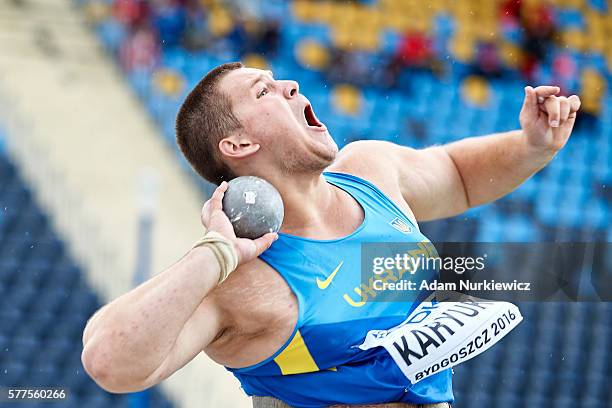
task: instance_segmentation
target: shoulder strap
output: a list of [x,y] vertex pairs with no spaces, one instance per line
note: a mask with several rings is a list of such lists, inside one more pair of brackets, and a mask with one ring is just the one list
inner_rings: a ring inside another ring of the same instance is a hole
[[408,222],[419,231],[421,231],[413,219],[404,213],[390,198],[371,182],[362,178],[348,173],[330,172],[324,172],[323,175],[328,181],[334,184],[338,183],[347,186],[355,188],[363,192],[367,195],[376,200],[381,204],[385,205],[392,213]]

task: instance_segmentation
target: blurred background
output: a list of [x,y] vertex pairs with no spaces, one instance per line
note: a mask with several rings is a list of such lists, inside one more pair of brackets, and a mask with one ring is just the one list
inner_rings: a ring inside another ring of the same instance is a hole
[[[422,224],[423,232],[435,241],[531,242],[546,241],[612,241],[612,109],[610,87],[612,64],[612,14],[607,0],[316,0],[1,0],[0,5],[0,387],[63,387],[70,397],[59,403],[15,403],[20,407],[247,407],[251,405],[231,375],[202,355],[157,388],[130,395],[108,394],[85,375],[80,360],[82,331],[88,317],[103,304],[176,261],[200,235],[199,211],[212,187],[198,178],[180,155],[174,140],[174,118],[184,97],[209,69],[223,62],[239,60],[249,66],[273,70],[276,78],[295,79],[340,147],[359,139],[380,139],[418,148],[476,135],[516,129],[525,85],[556,84],[564,95],[579,94],[583,104],[571,139],[552,163],[509,196],[455,218]],[[609,303],[528,303],[520,306],[526,320],[497,347],[454,369],[455,407],[612,407],[612,308]]]

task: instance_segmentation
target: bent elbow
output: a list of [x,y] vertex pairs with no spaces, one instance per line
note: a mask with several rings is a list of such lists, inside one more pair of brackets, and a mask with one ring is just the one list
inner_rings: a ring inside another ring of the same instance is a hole
[[112,369],[111,360],[107,352],[98,348],[87,346],[83,350],[81,357],[82,365],[86,372],[100,387],[109,392],[114,393],[121,393],[132,392],[131,387],[126,387],[124,382],[119,377]]
[[109,380],[112,376],[108,362],[108,360],[103,352],[96,348],[89,345],[84,347],[81,356],[81,360],[83,367],[86,372],[99,386],[108,391],[113,392],[109,388]]
[[117,394],[124,393],[138,392],[148,388],[145,382],[134,380],[121,375],[114,367],[116,368],[109,353],[101,347],[95,347],[88,345],[83,350],[81,356],[82,364],[87,374],[102,388],[108,392]]

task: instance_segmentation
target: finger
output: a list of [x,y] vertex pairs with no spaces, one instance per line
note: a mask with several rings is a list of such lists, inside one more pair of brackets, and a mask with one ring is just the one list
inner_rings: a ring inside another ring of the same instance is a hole
[[533,108],[537,107],[537,95],[533,87],[529,86],[525,86],[525,101],[524,103],[525,107],[533,109]]
[[270,247],[274,241],[278,239],[278,233],[267,233],[261,237],[254,240],[253,241],[256,247],[256,252],[255,256],[258,256]]
[[564,97],[560,97],[559,100],[559,106],[560,112],[559,123],[560,125],[564,124],[567,120],[570,113],[570,103],[568,99]]
[[581,101],[579,97],[576,95],[571,95],[568,99],[568,100],[570,103],[570,112],[572,112],[573,113],[578,111],[581,105]]
[[548,117],[548,122],[551,127],[555,128],[559,126],[560,110],[560,103],[558,98],[554,97],[549,97],[545,100],[544,104]]
[[538,97],[538,101],[539,103],[543,103],[546,98],[557,94],[560,92],[560,88],[556,86],[540,86],[535,88],[535,91]]
[[228,183],[224,181],[215,189],[215,190],[209,201],[210,203],[210,210],[221,210],[222,208],[222,201],[224,194],[227,189]]

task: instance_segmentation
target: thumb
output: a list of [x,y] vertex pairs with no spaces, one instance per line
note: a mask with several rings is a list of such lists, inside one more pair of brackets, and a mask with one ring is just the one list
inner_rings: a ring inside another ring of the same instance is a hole
[[243,238],[238,238],[235,242],[236,248],[238,252],[240,264],[248,262],[257,257],[271,246],[274,241],[278,238],[278,234],[274,233],[268,233],[254,240]]
[[521,112],[526,118],[524,119],[533,120],[537,119],[537,115],[539,114],[538,109],[537,93],[536,93],[535,89],[530,86],[527,86],[524,88],[525,92],[525,97],[523,105]]
[[527,108],[533,109],[537,109],[538,108],[537,101],[537,95],[534,89],[530,86],[527,86],[523,89],[525,89],[525,97],[524,106]]
[[267,233],[261,237],[253,240],[256,248],[254,256],[258,256],[270,247],[274,241],[278,239],[278,233]]

